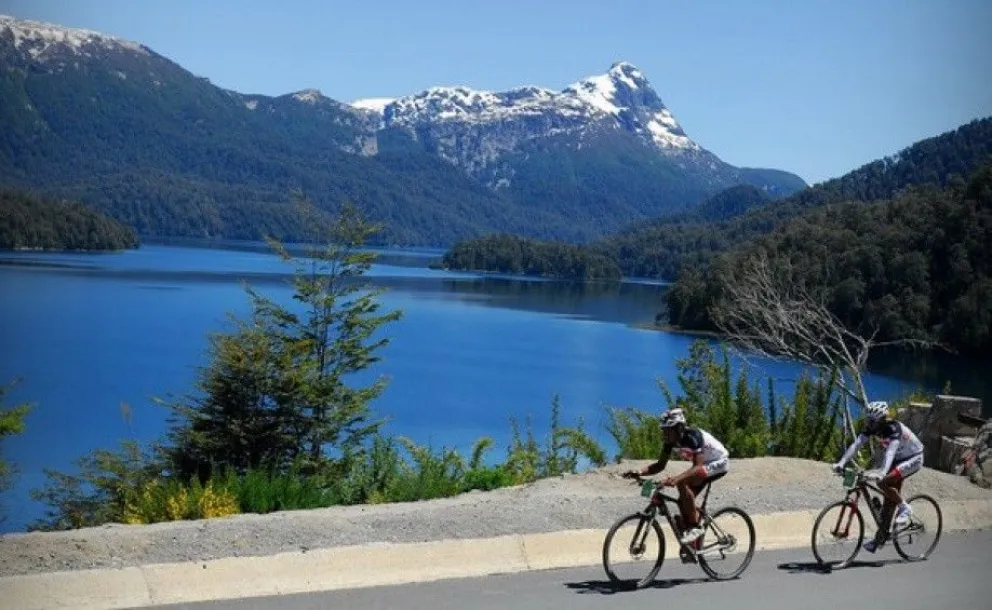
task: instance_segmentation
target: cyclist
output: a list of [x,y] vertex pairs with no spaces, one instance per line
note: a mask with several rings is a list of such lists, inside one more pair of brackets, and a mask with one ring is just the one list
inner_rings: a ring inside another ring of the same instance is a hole
[[678,487],[680,509],[684,531],[680,539],[683,544],[689,544],[696,541],[704,532],[699,526],[699,516],[695,499],[707,482],[714,481],[725,475],[729,468],[729,454],[724,445],[705,430],[687,427],[684,411],[680,408],[673,408],[660,415],[660,424],[664,437],[664,445],[658,460],[639,471],[629,471],[622,476],[633,478],[637,476],[649,476],[664,470],[673,449],[678,448],[682,457],[692,461],[692,465],[680,474],[668,477],[662,482],[666,486]]
[[837,463],[833,465],[834,472],[840,473],[859,448],[867,442],[872,435],[879,438],[885,450],[882,468],[865,472],[866,478],[875,479],[885,497],[881,517],[881,525],[875,538],[864,543],[864,549],[873,553],[885,543],[893,509],[896,508],[895,522],[897,526],[905,525],[912,514],[911,508],[902,498],[900,493],[903,481],[920,470],[924,461],[922,444],[916,435],[902,423],[888,417],[888,404],[882,400],[868,403],[865,412],[865,426]]

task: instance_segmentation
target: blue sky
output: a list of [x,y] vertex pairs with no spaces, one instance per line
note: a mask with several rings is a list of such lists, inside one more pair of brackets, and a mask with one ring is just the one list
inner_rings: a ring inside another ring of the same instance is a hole
[[630,61],[641,69],[690,137],[732,164],[790,169],[811,183],[829,178],[975,118],[992,115],[992,40],[986,28],[992,21],[992,3],[985,0],[805,0],[657,0],[598,2],[583,0],[418,0],[279,0],[107,0],[103,1],[3,0],[0,13],[96,30],[141,42],[215,84],[246,93],[280,94],[312,87],[342,102],[364,97],[395,97],[435,85],[460,85],[496,90],[531,84],[559,89],[584,76],[603,72],[616,60]]

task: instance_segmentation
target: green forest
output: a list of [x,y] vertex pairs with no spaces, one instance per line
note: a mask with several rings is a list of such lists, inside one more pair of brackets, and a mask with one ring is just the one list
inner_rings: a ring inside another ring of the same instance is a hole
[[88,208],[77,202],[38,197],[24,192],[0,189],[0,249],[89,250],[118,250],[138,247],[139,241],[133,229]]
[[441,267],[449,269],[520,274],[574,280],[619,280],[621,276],[620,269],[611,258],[581,246],[553,242],[530,240],[507,234],[498,234],[461,242],[447,252],[441,262]]
[[708,311],[721,296],[721,284],[748,258],[759,252],[765,254],[777,269],[789,269],[793,281],[825,296],[830,311],[848,327],[868,336],[877,330],[877,340],[916,338],[935,339],[956,350],[969,354],[992,355],[992,162],[976,171],[968,181],[956,180],[946,187],[917,187],[885,201],[868,204],[852,202],[827,206],[791,221],[746,245],[718,256],[704,269],[686,271],[667,294],[670,322],[686,329],[716,330]]

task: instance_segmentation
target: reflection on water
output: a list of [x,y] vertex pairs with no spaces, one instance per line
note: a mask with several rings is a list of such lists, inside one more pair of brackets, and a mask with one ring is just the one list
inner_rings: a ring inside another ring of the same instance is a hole
[[[261,242],[223,239],[213,240],[206,240],[199,238],[156,238],[145,241],[146,245],[157,246],[170,246],[210,250],[250,252],[266,254],[271,254],[272,250],[269,245]],[[433,248],[382,248],[370,247],[365,250],[377,253],[379,264],[402,266],[425,267],[431,262],[439,260],[446,250]],[[282,245],[295,256],[304,255],[311,246],[302,243],[287,242]]]
[[440,296],[453,299],[471,299],[476,303],[497,308],[530,311],[567,317],[632,324],[652,321],[658,309],[664,288],[659,286],[625,283],[584,283],[557,281],[526,281],[495,277],[432,279],[422,278],[390,278],[386,283],[392,287],[413,293],[431,293],[432,297]]

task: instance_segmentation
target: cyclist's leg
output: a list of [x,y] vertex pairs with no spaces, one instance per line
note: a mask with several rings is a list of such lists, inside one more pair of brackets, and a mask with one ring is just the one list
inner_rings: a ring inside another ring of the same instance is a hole
[[699,524],[700,516],[696,502],[696,498],[706,484],[722,477],[728,471],[729,460],[725,458],[721,460],[716,460],[702,465],[697,468],[697,473],[690,479],[679,486],[680,500],[680,509],[682,513],[686,531],[690,538],[695,538],[702,534]]
[[887,485],[887,490],[892,495],[886,499],[891,501],[896,509],[896,516],[897,524],[903,524],[911,513],[910,507],[906,504],[901,492],[904,480],[921,470],[923,465],[923,454],[921,453],[901,462],[894,467],[882,481]]
[[900,518],[904,521],[911,512],[909,507],[905,503],[901,494],[903,482],[922,468],[923,460],[922,453],[895,464],[885,477],[879,481],[879,487],[883,492],[885,496],[881,513],[881,520],[875,537],[876,545],[883,543],[888,537],[894,515],[898,525],[900,522]]
[[[902,481],[894,468],[886,477],[879,481],[879,487],[882,491],[884,495],[880,518],[880,523],[875,538],[877,544],[880,544],[887,540],[894,511],[901,501],[899,500],[898,489],[901,488]],[[892,498],[895,493],[895,499]]]
[[695,498],[698,491],[705,483],[708,476],[705,469],[705,465],[700,465],[690,478],[684,480],[677,486],[679,495],[679,505],[685,531],[689,531],[698,525],[699,517],[695,502]]

